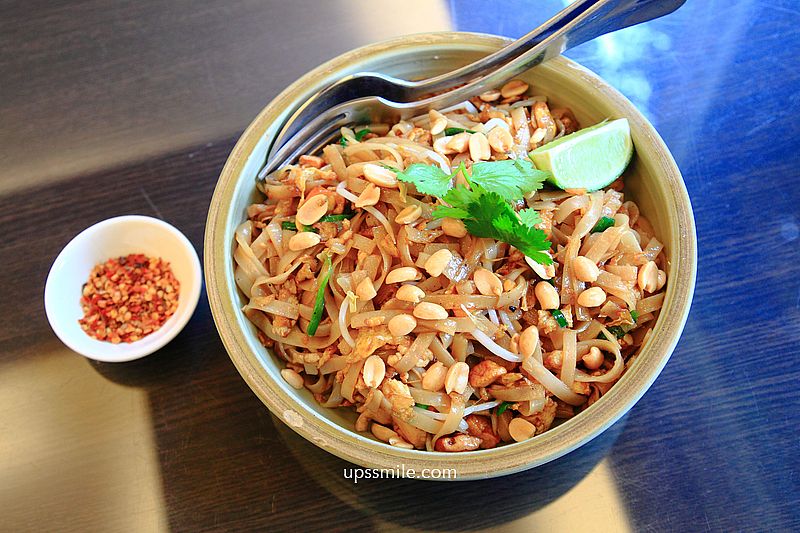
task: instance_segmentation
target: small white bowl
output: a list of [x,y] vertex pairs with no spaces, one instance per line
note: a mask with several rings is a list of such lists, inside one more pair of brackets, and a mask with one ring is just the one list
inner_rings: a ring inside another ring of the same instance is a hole
[[[45,288],[45,310],[52,329],[64,344],[73,350],[91,359],[107,362],[125,362],[149,355],[165,345],[182,330],[197,306],[202,286],[202,272],[197,254],[192,244],[178,229],[161,220],[141,215],[127,215],[104,220],[84,230],[69,242],[57,257],[48,275]],[[159,257],[168,262],[180,286],[178,310],[158,330],[135,342],[114,344],[92,338],[81,329],[78,320],[84,316],[80,303],[83,287],[95,265],[106,260],[140,252],[151,257]]]

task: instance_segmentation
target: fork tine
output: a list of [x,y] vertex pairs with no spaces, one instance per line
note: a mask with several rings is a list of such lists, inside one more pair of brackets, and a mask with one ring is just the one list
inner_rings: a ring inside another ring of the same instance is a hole
[[266,163],[258,175],[258,179],[262,180],[268,175],[305,153],[312,153],[336,134],[340,128],[348,124],[349,113],[332,110],[336,113],[323,113],[303,127],[278,150]]

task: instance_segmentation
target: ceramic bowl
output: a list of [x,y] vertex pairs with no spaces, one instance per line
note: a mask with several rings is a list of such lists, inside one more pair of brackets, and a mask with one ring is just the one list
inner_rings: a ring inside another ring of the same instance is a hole
[[[197,306],[202,286],[202,275],[199,259],[191,243],[179,230],[162,220],[138,215],[127,215],[104,220],[86,229],[67,244],[56,259],[49,273],[45,288],[45,310],[52,329],[69,348],[91,359],[106,362],[125,362],[149,355],[165,345],[182,330]],[[160,257],[170,263],[173,273],[180,284],[179,303],[176,312],[156,331],[135,342],[114,344],[92,338],[82,330],[78,322],[83,315],[80,303],[82,288],[94,266],[111,258],[126,256],[135,253],[142,253],[151,257]]]
[[353,430],[354,413],[347,409],[327,409],[318,405],[308,390],[295,391],[280,377],[281,362],[258,342],[256,331],[240,310],[244,301],[235,284],[233,273],[234,230],[246,217],[246,206],[259,198],[253,185],[268,146],[292,108],[322,87],[346,75],[360,71],[378,71],[411,79],[431,76],[462,66],[509,43],[506,38],[472,33],[440,33],[409,36],[360,48],[342,55],[309,72],[277,96],[251,123],[232,151],[220,177],[209,209],[205,240],[206,283],[214,319],[231,359],[248,385],[273,413],[305,438],[336,455],[364,467],[421,472],[425,468],[455,468],[458,479],[486,478],[516,472],[548,462],[577,448],[602,432],[628,411],[656,379],[678,341],[690,307],[696,271],[696,238],[690,201],[680,172],[660,136],[639,111],[623,96],[592,72],[565,58],[556,58],[521,75],[541,94],[548,95],[553,103],[570,107],[584,126],[609,118],[628,117],[637,154],[626,172],[626,195],[636,201],[665,244],[670,275],[665,303],[654,331],[625,375],[602,399],[577,416],[533,439],[492,449],[456,454],[397,449]]

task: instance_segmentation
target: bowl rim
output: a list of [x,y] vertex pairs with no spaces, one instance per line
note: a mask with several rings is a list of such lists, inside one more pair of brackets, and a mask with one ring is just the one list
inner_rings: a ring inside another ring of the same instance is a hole
[[[676,247],[677,264],[673,265],[666,303],[653,334],[625,376],[599,401],[574,418],[528,441],[462,454],[399,449],[363,436],[313,412],[289,396],[286,383],[275,383],[261,367],[257,355],[251,352],[236,320],[237,309],[231,297],[238,289],[226,282],[231,243],[225,238],[234,193],[249,154],[289,103],[350,64],[394,51],[422,46],[496,49],[512,41],[506,37],[470,32],[437,32],[404,36],[364,46],[345,53],[311,70],[289,86],[264,107],[237,141],[221,173],[210,204],[206,226],[204,260],[208,296],[213,318],[230,358],[249,387],[273,413],[303,437],[339,457],[367,468],[395,469],[401,464],[406,471],[445,466],[458,469],[458,480],[485,478],[509,474],[544,464],[568,453],[594,438],[624,415],[648,389],[665,365],[678,341],[689,312],[695,283],[697,260],[695,224],[688,193],[677,165],[665,144],[654,128],[627,98],[590,70],[562,56],[546,62],[551,68],[567,70],[611,102],[631,123],[631,128],[641,132],[657,154],[654,172],[668,181],[676,209],[673,217],[680,229]],[[649,356],[642,357],[646,348]]]
[[[67,347],[85,357],[102,362],[126,362],[142,358],[155,352],[167,344],[181,332],[193,314],[198,304],[203,284],[202,270],[198,254],[189,239],[178,229],[164,220],[144,215],[131,214],[112,217],[98,222],[84,229],[71,239],[61,250],[51,266],[45,283],[44,298],[45,313],[54,333]],[[143,223],[154,227],[176,238],[187,253],[191,272],[191,280],[181,280],[180,298],[185,298],[188,303],[180,313],[176,312],[163,326],[149,335],[133,343],[116,345],[117,354],[111,354],[103,351],[103,346],[99,344],[97,350],[87,350],[73,341],[73,337],[65,328],[55,311],[56,305],[53,284],[57,272],[64,267],[72,255],[79,252],[79,248],[83,243],[99,233],[115,227],[124,227],[132,223]]]

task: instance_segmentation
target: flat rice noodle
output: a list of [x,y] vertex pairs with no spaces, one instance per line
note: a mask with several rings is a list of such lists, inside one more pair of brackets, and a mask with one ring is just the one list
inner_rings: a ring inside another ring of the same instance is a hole
[[332,169],[339,179],[342,180],[346,178],[346,165],[342,156],[338,148],[334,145],[328,145],[323,148],[323,158],[330,164]]
[[428,433],[435,434],[440,431],[444,422],[433,417],[435,413],[417,407],[413,407],[411,416],[407,422],[411,425]]
[[377,413],[383,404],[384,396],[381,390],[376,388],[371,388],[368,393],[363,405],[363,410],[372,413]]
[[545,390],[543,386],[537,383],[532,383],[528,384],[521,380],[522,385],[513,384],[517,386],[501,387],[493,386],[486,389],[487,393],[498,400],[512,402],[519,402],[545,398]]
[[608,251],[616,248],[621,240],[623,233],[627,233],[627,227],[621,226],[614,226],[601,233],[600,236],[586,253],[585,257],[598,264]]
[[364,364],[367,358],[363,358],[350,364],[349,368],[346,368],[344,378],[341,384],[341,390],[342,396],[350,402],[354,402],[355,386]]
[[569,237],[562,261],[563,266],[562,271],[562,286],[560,296],[561,305],[568,305],[574,302],[578,293],[586,285],[574,278],[573,269],[573,263],[577,256],[580,245],[580,239],[573,236]]
[[467,332],[472,330],[476,327],[470,320],[465,318],[461,321],[456,318],[447,318],[449,319],[435,320],[418,320],[417,324],[418,331],[426,330],[444,333],[452,335],[458,332]]
[[[602,210],[601,217],[613,217],[623,204],[622,203],[623,194],[613,189],[609,189],[605,191]],[[634,202],[625,202],[631,204]],[[638,214],[638,207],[637,212]]]
[[665,295],[666,293],[662,292],[640,300],[635,307],[636,311],[641,315],[652,313],[662,308]]
[[465,404],[464,398],[460,395],[452,393],[450,410],[440,428],[435,434],[432,440],[434,443],[442,436],[452,433],[458,429],[464,416]]
[[288,278],[296,269],[303,264],[299,262],[293,265],[281,274],[276,276],[263,276],[259,277],[254,281],[253,286],[260,286],[265,284],[278,285],[284,283]]
[[497,307],[498,297],[494,296],[474,295],[442,294],[428,294],[423,301],[439,304],[446,309],[458,309],[464,304],[468,309],[492,309]]
[[435,333],[425,333],[417,335],[417,336],[407,351],[398,362],[392,366],[400,373],[408,371],[416,365],[417,361],[421,358],[423,354],[429,347],[436,335]]
[[[250,321],[269,338],[279,343],[289,346],[301,347],[313,350],[321,351],[340,339],[338,324],[334,321],[330,329],[330,334],[326,336],[318,336],[310,337],[301,331],[296,327],[291,331],[287,337],[282,337],[275,332],[269,319],[264,313],[252,309],[245,311],[245,314]],[[326,294],[325,304],[325,308],[329,316],[337,320],[337,309],[332,298]]]
[[338,357],[333,357],[328,360],[319,368],[320,374],[325,375],[340,371],[344,369],[347,363],[347,358],[344,356],[340,356]]
[[[596,376],[590,375],[579,369],[575,370],[575,380],[579,382],[610,383],[614,382],[620,378],[625,367],[624,360],[619,345],[616,341],[612,341],[599,339],[577,342],[577,350],[580,351],[589,349],[594,346],[606,352],[614,353],[615,359],[612,368],[602,375]],[[606,331],[607,338],[614,336]]]
[[294,320],[299,319],[299,309],[298,304],[294,304],[272,298],[262,297],[258,297],[256,298],[252,298],[245,308],[252,309],[257,309],[264,312]]
[[270,234],[266,231],[262,231],[260,235],[250,245],[253,252],[259,261],[263,262],[271,256],[277,255],[274,245],[270,239]]
[[607,271],[620,277],[623,281],[628,282],[634,282],[637,280],[638,270],[636,266],[630,265],[605,265],[604,268]]
[[253,278],[249,276],[245,269],[237,265],[234,270],[234,277],[237,287],[245,294],[250,294],[253,289]]
[[442,272],[445,277],[454,283],[458,283],[468,278],[470,272],[470,268],[457,252],[453,251],[453,256]]
[[310,391],[315,394],[321,394],[329,387],[329,382],[327,378],[323,376],[319,376],[318,380],[314,383],[306,385],[306,388]]
[[269,274],[262,263],[257,258],[250,247],[249,243],[244,244],[240,241],[234,252],[234,260],[243,270],[248,277],[254,279],[261,277],[269,277]]
[[443,234],[443,230],[421,230],[409,225],[404,226],[408,241],[420,244],[426,244],[434,241]]
[[546,398],[536,398],[538,399],[522,402],[521,401],[517,410],[524,416],[531,416],[543,410],[545,406],[546,402]]
[[371,254],[374,250],[376,246],[376,242],[372,239],[364,236],[360,234],[354,234],[352,238],[353,247],[358,250],[363,252],[367,254]]
[[620,277],[604,270],[601,270],[599,276],[593,285],[601,288],[606,292],[622,299],[630,309],[636,309],[636,300],[634,292],[630,288],[627,283],[623,281]]
[[324,407],[331,408],[340,406],[343,399],[341,392],[342,384],[337,382],[334,382],[331,393],[328,398],[322,405]]
[[562,364],[560,374],[560,379],[566,385],[571,388],[575,379],[576,366],[577,362],[577,350],[576,345],[577,339],[576,332],[572,330],[564,330],[562,338]]
[[525,370],[554,395],[566,403],[573,405],[583,405],[586,401],[586,397],[578,394],[550,372],[540,361],[533,357],[529,357],[523,362],[522,367]]
[[415,263],[411,257],[407,232],[408,225],[404,225],[398,232],[397,237],[397,247],[400,257],[402,266],[414,266]]
[[[436,360],[442,362],[447,367],[452,366],[456,361],[454,358],[443,345],[439,339],[434,339],[431,343],[430,348],[432,351]],[[457,338],[463,338],[463,336],[455,335],[451,344],[451,346],[455,344]]]
[[[264,228],[263,233],[266,233],[276,249],[278,256],[280,256],[286,251],[283,244],[284,240],[284,232],[281,228],[281,226],[278,222],[277,218],[273,218],[269,224]],[[287,232],[288,234],[293,232]]]
[[445,392],[436,392],[425,390],[420,388],[410,387],[411,394],[416,403],[432,406],[438,408],[449,408],[450,398]]
[[578,195],[572,196],[561,203],[556,210],[554,214],[554,219],[556,223],[562,223],[569,215],[578,210],[588,208],[590,201],[589,195],[583,195]]
[[595,226],[599,220],[602,214],[604,191],[596,191],[589,194],[589,208],[576,225],[572,235],[573,238],[582,238],[588,234]]
[[663,248],[663,244],[654,237],[649,240],[649,241],[643,251],[643,257],[649,261],[654,261]]

